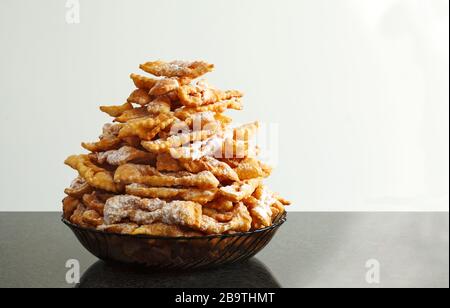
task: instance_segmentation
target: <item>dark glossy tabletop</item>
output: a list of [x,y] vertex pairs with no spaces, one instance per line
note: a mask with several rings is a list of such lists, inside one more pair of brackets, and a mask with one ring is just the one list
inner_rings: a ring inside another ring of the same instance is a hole
[[[111,264],[100,261],[85,251],[71,232],[60,220],[59,213],[0,213],[0,287],[449,287],[449,230],[448,213],[289,213],[287,223],[283,225],[271,243],[253,259],[243,263],[216,269],[186,272],[158,272],[147,269]],[[66,262],[70,259],[78,260],[81,268],[81,280],[77,286],[66,282]],[[374,261],[379,267],[379,283],[368,283],[367,276]]]

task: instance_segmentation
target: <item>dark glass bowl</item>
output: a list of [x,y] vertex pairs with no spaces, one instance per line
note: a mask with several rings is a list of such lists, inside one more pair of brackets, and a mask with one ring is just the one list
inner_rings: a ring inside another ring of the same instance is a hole
[[83,246],[91,253],[100,259],[106,261],[113,261],[130,264],[137,264],[159,269],[192,269],[212,267],[244,261],[252,257],[264,248],[273,237],[278,229],[286,220],[286,213],[282,213],[270,227],[248,232],[222,235],[212,235],[197,237],[165,237],[109,233],[76,225],[63,218],[62,220],[74,233]]

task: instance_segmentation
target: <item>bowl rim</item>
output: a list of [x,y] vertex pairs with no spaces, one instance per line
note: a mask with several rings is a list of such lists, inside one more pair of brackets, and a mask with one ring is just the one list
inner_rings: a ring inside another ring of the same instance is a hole
[[121,237],[130,238],[166,240],[196,240],[209,239],[220,238],[220,239],[254,235],[255,234],[263,233],[263,232],[276,229],[286,222],[287,218],[287,212],[285,211],[276,218],[274,223],[271,226],[251,231],[244,232],[240,232],[229,234],[216,234],[201,236],[190,236],[171,237],[167,236],[147,235],[137,235],[117,233],[107,232],[100,230],[95,229],[81,226],[74,224],[62,216],[61,221],[69,227],[84,231],[90,232],[97,233],[110,236],[117,236]]

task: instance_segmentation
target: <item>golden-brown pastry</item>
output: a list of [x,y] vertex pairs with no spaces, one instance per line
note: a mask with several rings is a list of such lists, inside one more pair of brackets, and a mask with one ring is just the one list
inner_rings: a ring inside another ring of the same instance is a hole
[[195,79],[213,70],[213,65],[203,61],[154,61],[141,64],[140,69],[154,76],[130,74],[135,87],[124,104],[99,107],[102,111],[111,117],[112,123],[105,124],[101,135],[97,141],[81,144],[89,153],[67,157],[65,163],[77,171],[79,175],[65,191],[67,196],[63,201],[63,216],[75,225],[107,232],[121,234],[178,237],[187,237],[244,232],[270,226],[284,211],[289,202],[263,185],[263,180],[271,174],[272,168],[257,158],[258,150],[252,143],[260,124],[256,122],[232,127],[232,119],[224,113],[228,110],[242,110],[242,92],[235,90],[221,90],[208,84],[206,80],[195,81]]

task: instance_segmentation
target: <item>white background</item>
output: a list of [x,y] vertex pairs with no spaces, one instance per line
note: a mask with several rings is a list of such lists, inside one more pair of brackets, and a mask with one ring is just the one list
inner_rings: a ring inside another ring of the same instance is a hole
[[246,92],[244,112],[231,113],[240,122],[258,119],[264,122],[278,123],[280,130],[278,167],[268,183],[272,188],[294,202],[291,210],[315,211],[380,210],[448,210],[449,133],[449,29],[448,0],[365,0],[264,1],[260,0],[173,0],[143,1],[80,0],[81,24],[66,24],[66,0],[1,0],[0,5],[0,130],[1,138],[0,167],[1,211],[30,211],[59,210],[64,189],[76,174],[62,163],[67,155],[82,152],[80,141],[92,141],[99,135],[102,124],[109,119],[96,109],[99,104],[114,104],[124,102],[133,87],[128,74],[137,71],[138,63],[158,59],[203,59],[216,64],[216,71],[208,76],[213,84],[223,88],[237,88]]

